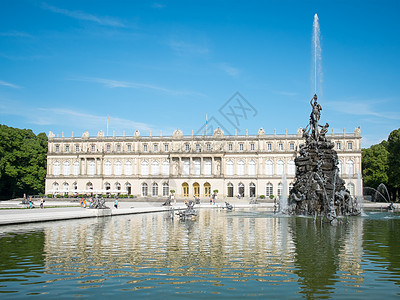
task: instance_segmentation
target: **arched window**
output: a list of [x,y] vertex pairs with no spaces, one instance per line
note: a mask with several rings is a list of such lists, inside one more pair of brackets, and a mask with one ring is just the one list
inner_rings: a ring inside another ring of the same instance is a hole
[[115,190],[120,191],[121,189],[121,184],[117,182],[116,184],[115,182]]
[[104,189],[107,191],[111,189],[110,183],[105,183],[104,185]]
[[273,175],[273,162],[271,160],[267,160],[266,163],[266,175],[271,176]]
[[147,183],[143,183],[142,186],[142,196],[145,197],[148,195],[148,187]]
[[162,175],[167,176],[169,176],[170,165],[169,161],[164,161],[162,165]]
[[198,176],[201,175],[201,161],[198,159],[196,159],[193,161],[194,165],[194,175]]
[[250,183],[249,188],[249,193],[250,197],[255,197],[256,193],[256,187],[254,183]]
[[278,188],[277,192],[278,196],[281,196],[282,194],[283,187],[282,183],[280,183],[278,184]]
[[128,181],[125,185],[125,189],[128,195],[131,195],[132,189],[131,185]]
[[271,183],[267,183],[266,188],[266,197],[268,197],[272,195],[273,195],[273,184]]
[[239,196],[244,197],[244,192],[245,188],[243,183],[239,183],[238,186],[238,192]]
[[59,185],[56,181],[54,184],[53,182],[53,191],[56,192],[59,190]]
[[89,163],[89,167],[88,171],[89,175],[94,176],[96,172],[96,167],[94,159],[93,161],[92,159]]
[[354,174],[354,162],[352,160],[348,160],[346,166],[347,164],[346,168],[347,166],[347,172],[346,172],[348,176],[353,176]]
[[66,181],[63,185],[63,188],[64,192],[68,192],[69,190],[69,185]]
[[189,160],[185,160],[183,163],[183,175],[188,176],[190,173],[190,162]]
[[149,173],[149,166],[147,161],[142,161],[141,166],[141,173],[143,176],[147,176]]
[[233,161],[229,160],[228,162],[227,160],[226,168],[226,172],[227,176],[233,176],[234,174],[234,165]]
[[210,183],[206,182],[205,184],[204,182],[204,196],[206,197],[210,197],[211,193],[211,187]]
[[70,165],[69,161],[65,161],[63,165],[64,176],[69,176],[70,174]]
[[73,190],[77,190],[78,188],[77,182],[74,182],[73,185]]
[[116,161],[114,165],[114,174],[117,176],[121,176],[122,174],[122,163],[120,161]]
[[126,161],[125,164],[125,169],[124,167],[125,175],[127,176],[131,176],[132,174],[132,162],[130,161]]
[[60,174],[60,162],[56,161],[57,162],[54,162],[53,168],[53,172],[54,176],[59,176]]
[[227,188],[227,195],[228,197],[232,197],[234,196],[233,193],[234,187],[232,183],[228,183]]
[[343,164],[341,160],[339,160],[338,165],[338,175],[341,176],[343,171]]
[[155,160],[152,163],[152,175],[154,176],[158,176],[159,174],[159,162]]
[[79,176],[80,170],[80,166],[78,161],[75,161],[73,166],[73,170],[74,176]]
[[237,172],[239,176],[245,175],[244,174],[244,163],[241,159],[239,162],[238,160],[238,168]]
[[111,163],[110,161],[106,161],[105,164],[105,168],[104,172],[105,170],[105,175],[109,175],[107,176],[111,175]]
[[283,175],[284,173],[284,162],[282,160],[278,160],[277,165],[277,174],[279,175]]
[[256,162],[254,160],[250,160],[249,165],[249,175],[253,175],[252,176],[256,175]]
[[188,197],[189,195],[189,187],[188,183],[184,182],[182,185],[182,191],[183,197]]
[[[208,176],[212,175],[212,164],[211,159],[205,159],[204,162],[204,175]],[[209,145],[208,143],[207,145]]]
[[291,175],[295,175],[296,171],[296,168],[294,160],[290,160],[288,164],[288,174]]
[[349,183],[347,186],[347,187],[349,191],[351,196],[354,196],[355,194],[355,187],[353,183]]
[[166,181],[164,184],[163,182],[163,188],[162,193],[164,197],[167,197],[169,194],[169,185]]
[[153,197],[158,196],[158,185],[157,183],[153,183],[152,188],[152,195]]
[[86,189],[89,190],[93,190],[93,184],[90,182],[89,181],[86,185]]

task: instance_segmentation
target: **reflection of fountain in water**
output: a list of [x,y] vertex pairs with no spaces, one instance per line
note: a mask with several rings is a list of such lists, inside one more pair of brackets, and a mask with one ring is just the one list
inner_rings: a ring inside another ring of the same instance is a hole
[[359,169],[357,177],[357,188],[356,201],[357,209],[362,213],[363,213],[362,208],[363,197],[362,192],[362,187],[361,189],[362,183],[362,179],[361,174]]
[[288,204],[287,187],[287,179],[285,173],[283,173],[282,176],[282,193],[280,197],[280,212],[283,213],[287,213],[288,209]]

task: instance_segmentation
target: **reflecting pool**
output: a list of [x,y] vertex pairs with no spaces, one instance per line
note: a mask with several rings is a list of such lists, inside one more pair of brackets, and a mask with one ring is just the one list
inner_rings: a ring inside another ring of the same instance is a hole
[[337,227],[315,221],[311,218],[278,216],[264,209],[247,209],[230,211],[214,209],[201,209],[196,220],[181,221],[171,218],[169,213],[147,214],[0,227],[0,298],[27,298],[37,296],[41,298],[72,297],[122,298],[143,297],[147,299],[224,297],[229,298],[253,297],[258,298],[316,298],[355,299],[398,298],[400,294],[400,215],[395,213],[367,212],[364,217],[353,217]]

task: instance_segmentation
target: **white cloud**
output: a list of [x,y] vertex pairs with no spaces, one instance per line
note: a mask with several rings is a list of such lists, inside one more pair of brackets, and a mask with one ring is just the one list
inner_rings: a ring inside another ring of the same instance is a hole
[[201,46],[191,43],[180,40],[170,40],[167,44],[175,53],[179,55],[192,54],[200,55],[207,54],[209,53],[209,49],[205,46]]
[[9,87],[14,88],[16,89],[21,88],[21,87],[14,84],[3,81],[0,80],[0,85]]
[[58,13],[75,19],[94,22],[103,25],[117,27],[125,27],[125,25],[120,21],[114,18],[111,18],[106,16],[101,17],[80,11],[73,11],[65,9],[60,8],[43,3],[42,8],[46,9],[55,13]]
[[152,7],[158,9],[162,9],[166,7],[166,5],[158,3],[153,3]]
[[33,36],[27,33],[18,31],[10,31],[8,32],[0,32],[0,36],[15,37],[25,37],[32,38]]
[[233,67],[227,63],[221,63],[217,66],[222,70],[229,75],[233,77],[237,77],[240,73],[240,70],[237,68]]

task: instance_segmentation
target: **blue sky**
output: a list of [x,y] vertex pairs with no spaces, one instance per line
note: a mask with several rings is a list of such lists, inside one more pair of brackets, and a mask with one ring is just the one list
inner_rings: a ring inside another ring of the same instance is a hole
[[144,135],[170,134],[178,127],[186,134],[202,132],[207,115],[208,129],[220,126],[230,133],[255,134],[261,126],[267,133],[295,133],[298,128],[307,125],[311,107],[309,102],[314,93],[312,38],[314,13],[318,13],[321,31],[322,75],[318,74],[317,92],[323,109],[320,122],[328,122],[335,132],[352,132],[356,127],[361,126],[363,148],[387,138],[391,131],[400,127],[400,38],[400,1],[28,1],[2,0],[0,14],[0,123],[17,128],[31,128],[35,133],[52,131],[57,134],[80,136],[87,129],[92,136],[100,130],[106,131],[107,120],[109,116],[109,134],[130,135],[137,129]]

